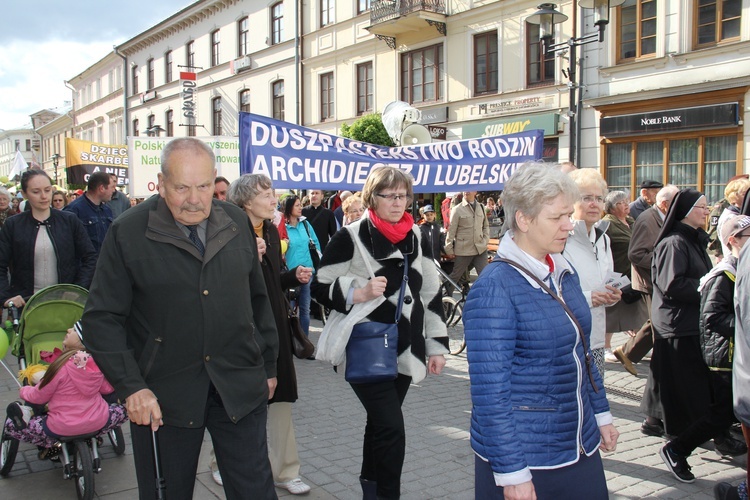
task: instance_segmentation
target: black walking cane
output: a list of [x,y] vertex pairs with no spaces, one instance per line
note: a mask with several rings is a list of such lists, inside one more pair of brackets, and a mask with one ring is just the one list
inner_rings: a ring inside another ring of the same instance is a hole
[[155,469],[156,489],[156,500],[166,500],[166,482],[161,470],[160,455],[158,444],[158,440],[156,432],[158,432],[151,429],[152,441],[152,446]]

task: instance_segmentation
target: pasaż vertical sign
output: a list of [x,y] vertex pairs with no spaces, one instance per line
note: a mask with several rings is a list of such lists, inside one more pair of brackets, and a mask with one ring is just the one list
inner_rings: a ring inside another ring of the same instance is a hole
[[180,72],[180,78],[182,91],[181,95],[182,101],[182,125],[191,126],[195,126],[196,122],[196,113],[197,109],[196,100],[196,89],[197,85],[195,72]]

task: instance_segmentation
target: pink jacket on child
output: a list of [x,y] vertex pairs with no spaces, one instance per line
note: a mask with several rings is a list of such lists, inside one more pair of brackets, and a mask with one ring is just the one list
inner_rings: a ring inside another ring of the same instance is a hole
[[50,382],[40,390],[37,386],[25,386],[20,389],[20,397],[27,402],[35,404],[48,404],[48,415],[46,423],[49,430],[61,436],[70,436],[90,433],[102,429],[109,420],[109,405],[101,396],[115,391],[107,381],[91,356],[85,362],[85,367],[76,367],[76,361],[81,359],[79,354],[69,359]]

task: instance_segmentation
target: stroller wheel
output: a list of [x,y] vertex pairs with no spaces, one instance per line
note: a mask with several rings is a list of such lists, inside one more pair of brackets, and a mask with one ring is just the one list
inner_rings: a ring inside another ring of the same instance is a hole
[[108,432],[108,436],[111,443],[117,456],[122,455],[125,451],[125,444],[123,432],[120,426]]
[[90,449],[86,442],[82,440],[78,440],[74,442],[75,448],[75,456],[74,460],[75,468],[74,475],[77,494],[79,500],[91,500],[94,496],[94,474],[92,458]]
[[0,447],[0,476],[5,477],[9,474],[14,464],[18,450],[19,444],[18,440],[7,435],[3,429]]

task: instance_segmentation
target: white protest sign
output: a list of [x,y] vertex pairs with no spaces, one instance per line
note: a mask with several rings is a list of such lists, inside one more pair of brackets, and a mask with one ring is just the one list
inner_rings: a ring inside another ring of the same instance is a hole
[[[145,198],[157,193],[157,175],[161,167],[160,159],[162,150],[174,137],[128,137],[128,146],[130,185],[130,197]],[[214,152],[216,160],[217,175],[225,177],[231,182],[239,177],[239,138],[232,136],[220,136],[218,137],[195,137],[206,143]]]

